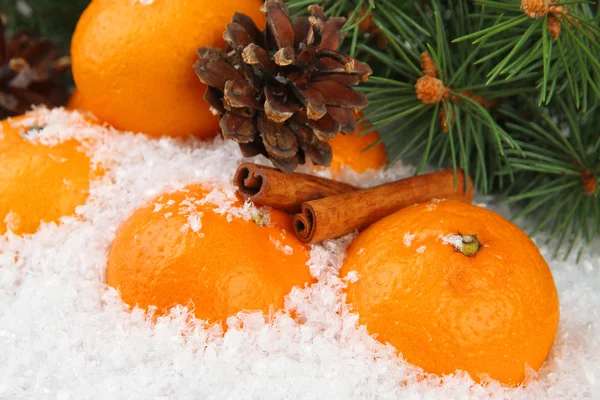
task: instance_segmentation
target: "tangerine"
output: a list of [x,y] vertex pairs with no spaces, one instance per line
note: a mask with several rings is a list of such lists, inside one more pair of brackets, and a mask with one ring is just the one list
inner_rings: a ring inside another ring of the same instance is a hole
[[40,222],[57,222],[61,217],[73,214],[77,206],[83,204],[87,200],[92,170],[89,158],[82,152],[78,150],[80,143],[73,139],[54,146],[47,146],[34,140],[38,129],[35,116],[24,115],[1,121],[0,140],[0,234],[6,233],[7,227],[16,234],[33,233],[38,229]]
[[193,69],[198,47],[207,46],[225,48],[223,37],[225,26],[236,12],[247,13],[255,22],[264,24],[265,18],[259,9],[263,2],[259,0],[156,0],[148,4],[130,0],[93,0],[80,18],[73,36],[71,50],[73,75],[78,90],[93,114],[119,129],[145,133],[152,136],[166,135],[179,137],[188,135],[209,136],[219,132],[218,117],[212,114],[203,98],[206,86],[199,81]]
[[85,104],[85,102],[81,94],[78,90],[75,89],[74,91],[69,98],[69,99],[66,105],[66,108],[70,110],[77,110],[86,111],[89,109],[88,108]]
[[107,282],[111,286],[118,289],[124,302],[144,308],[155,305],[161,313],[177,304],[186,305],[191,301],[195,307],[195,316],[212,322],[223,321],[229,316],[243,310],[261,310],[265,312],[283,307],[284,297],[294,286],[306,284],[310,279],[307,249],[293,234],[291,217],[273,209],[268,215],[269,223],[265,225],[259,220],[248,220],[218,212],[216,205],[210,202],[210,191],[202,185],[191,185],[183,190],[162,195],[137,210],[120,228],[112,245],[108,259]]
[[343,166],[347,166],[356,172],[361,173],[373,169],[380,169],[386,165],[387,161],[387,155],[384,144],[380,143],[372,147],[368,148],[379,141],[380,137],[378,131],[372,131],[366,134],[360,135],[365,129],[364,123],[359,125],[355,132],[348,134],[338,134],[328,142],[332,149],[332,160],[329,167],[334,176],[339,174]]
[[487,376],[507,384],[518,384],[525,379],[526,365],[538,371],[546,358],[554,340],[559,320],[559,307],[557,291],[548,265],[531,239],[519,228],[498,214],[483,208],[460,202],[447,200],[411,206],[379,221],[362,232],[351,244],[340,276],[355,270],[359,278],[347,286],[347,300],[358,313],[360,322],[381,341],[391,343],[410,362],[431,373],[448,374],[458,370],[465,370],[477,381]]

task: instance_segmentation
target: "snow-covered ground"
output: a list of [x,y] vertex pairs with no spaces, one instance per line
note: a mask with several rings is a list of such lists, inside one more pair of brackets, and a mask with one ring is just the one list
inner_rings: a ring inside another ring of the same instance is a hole
[[[320,280],[309,288],[295,288],[286,299],[286,310],[266,319],[260,314],[241,314],[228,320],[227,333],[194,319],[184,307],[173,309],[170,315],[154,320],[137,308],[131,312],[120,300],[118,294],[104,283],[107,252],[118,227],[134,209],[161,192],[193,182],[212,181],[232,191],[231,178],[242,158],[235,144],[216,139],[206,142],[153,139],[86,124],[76,113],[41,110],[48,127],[41,132],[41,140],[49,143],[74,136],[82,140],[86,152],[107,171],[101,180],[93,183],[88,203],[78,208],[76,216],[63,218],[59,225],[46,224],[34,235],[23,237],[7,234],[0,237],[0,399],[437,399],[600,399],[600,246],[583,255],[579,264],[551,260],[551,247],[540,246],[554,274],[560,297],[561,320],[556,342],[547,362],[537,374],[532,372],[525,386],[511,389],[492,382],[479,386],[463,374],[442,377],[428,375],[403,361],[391,346],[383,345],[370,336],[343,302],[340,291],[345,282],[337,275],[350,237],[312,247],[311,272]],[[410,175],[413,167],[397,165],[382,173],[358,175],[346,172],[345,179],[353,183],[368,186]],[[507,210],[489,204],[491,208],[507,214]],[[294,309],[296,321],[288,315]]]

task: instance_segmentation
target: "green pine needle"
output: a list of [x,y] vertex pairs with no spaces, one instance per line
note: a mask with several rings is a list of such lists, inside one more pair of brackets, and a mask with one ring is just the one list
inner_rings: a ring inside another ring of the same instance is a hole
[[511,167],[516,173],[517,179],[509,191],[509,201],[519,203],[522,207],[515,217],[538,216],[538,223],[532,234],[545,229],[549,232],[549,238],[558,240],[555,256],[564,249],[564,258],[568,257],[577,246],[579,255],[584,245],[591,243],[600,233],[600,142],[598,134],[598,127],[600,123],[600,107],[596,106],[583,113],[578,111],[574,101],[558,99],[551,104],[551,109],[559,118],[553,117],[528,99],[523,100],[527,104],[526,115],[519,115],[507,110],[502,110],[510,120],[507,125],[523,150],[525,157],[512,153],[508,156]]
[[495,23],[474,32],[469,32],[455,40],[455,42],[470,41],[474,44],[490,41],[506,43],[489,53],[484,55],[476,62],[481,63],[496,59],[496,64],[489,72],[488,84],[504,77],[509,80],[533,69],[542,71],[536,84],[540,95],[540,104],[548,104],[555,95],[567,95],[573,97],[576,107],[585,111],[588,107],[600,103],[600,29],[598,22],[598,13],[594,14],[588,1],[556,1],[552,5],[565,7],[569,13],[552,18],[560,22],[561,30],[556,40],[548,30],[549,15],[534,19],[524,14],[518,0],[477,0],[475,11],[470,15],[472,19],[481,19],[483,15],[495,19]]
[[[328,14],[350,16],[345,29],[352,33],[342,48],[372,66],[375,75],[360,90],[367,94],[370,106],[365,110],[366,133],[375,130],[379,132],[392,162],[402,159],[412,160],[420,173],[428,166],[461,168],[472,177],[476,188],[482,192],[508,193],[510,202],[522,206],[516,217],[535,217],[538,222],[532,234],[544,230],[566,257],[576,251],[579,256],[583,247],[600,235],[600,134],[600,12],[585,1],[557,1],[553,4],[567,7],[568,16],[559,17],[561,32],[556,40],[548,29],[550,19],[547,15],[533,20],[520,9],[520,0],[476,0],[400,2],[389,0],[324,0],[315,2],[334,9]],[[415,85],[422,76],[421,55],[428,52],[438,68],[438,77],[449,91],[441,103],[425,104],[417,98]],[[357,28],[366,11],[371,13],[374,26],[386,37],[385,46]],[[290,0],[289,4],[299,7],[309,4],[301,0]],[[595,183],[596,190],[589,193]]]
[[[462,168],[467,173],[472,175],[476,187],[483,192],[489,192],[501,182],[495,175],[497,168],[503,165],[505,147],[519,152],[519,146],[493,116],[494,110],[485,107],[473,99],[474,95],[490,100],[523,92],[524,82],[531,79],[530,75],[515,77],[497,87],[486,85],[486,73],[492,65],[490,61],[473,65],[484,45],[474,46],[467,42],[452,43],[452,39],[463,35],[472,22],[468,14],[463,11],[470,7],[466,0],[456,2],[446,10],[442,10],[437,2],[433,1],[429,9],[417,13],[413,19],[407,20],[406,13],[387,15],[409,25],[418,24],[428,31],[417,38],[407,36],[402,30],[392,30],[385,26],[380,27],[388,39],[388,47],[393,52],[383,53],[364,46],[362,50],[388,64],[395,73],[392,78],[374,77],[363,90],[368,96],[371,105],[365,112],[367,120],[379,131],[387,145],[391,160],[417,157],[418,173],[422,172],[427,164],[436,164],[442,167]],[[450,90],[449,98],[438,104],[424,104],[417,98],[414,85],[422,75],[420,55],[426,51],[435,62],[443,82]],[[456,17],[449,20],[441,17],[447,11]]]
[[90,2],[90,0],[73,0],[69,1],[43,0],[0,0],[0,12],[6,15],[8,20],[8,37],[12,37],[15,32],[23,30],[35,32],[39,36],[50,40],[58,44],[65,53],[69,51],[71,38],[77,22],[81,14]]

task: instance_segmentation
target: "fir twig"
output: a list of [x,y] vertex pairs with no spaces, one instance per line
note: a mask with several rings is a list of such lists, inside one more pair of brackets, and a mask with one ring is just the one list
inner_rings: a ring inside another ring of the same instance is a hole
[[[401,21],[406,25],[419,24],[426,31],[419,35],[411,34],[382,25],[378,26],[388,39],[391,54],[375,51],[367,46],[360,46],[363,50],[387,63],[394,72],[394,79],[372,78],[369,86],[364,89],[370,100],[370,106],[365,112],[366,118],[381,134],[386,143],[391,160],[420,156],[418,163],[418,173],[428,164],[436,164],[441,167],[460,167],[473,176],[476,187],[483,192],[490,192],[499,181],[493,179],[497,168],[503,164],[504,147],[518,150],[518,145],[501,125],[493,118],[495,104],[493,100],[523,92],[523,84],[530,75],[513,77],[507,85],[505,81],[501,87],[487,86],[485,74],[490,65],[490,61],[473,65],[483,46],[473,46],[468,43],[452,44],[452,38],[462,36],[473,23],[465,12],[469,6],[467,0],[461,0],[449,5],[447,11],[452,17],[449,21],[441,17],[443,13],[437,2],[432,1],[430,7],[418,10],[414,18],[407,21],[407,15],[391,14],[387,17]],[[417,97],[415,85],[424,74],[421,69],[421,53],[429,54],[439,70],[439,78],[449,90],[443,101],[425,104]]]
[[[488,84],[502,77],[510,79],[533,70],[541,71],[537,84],[540,94],[540,103],[548,104],[554,96],[566,93],[574,98],[576,107],[584,110],[598,103],[600,95],[600,30],[597,17],[587,1],[565,1],[547,2],[549,11],[542,15],[528,15],[527,10],[523,9],[519,0],[476,0],[476,10],[470,15],[473,20],[485,15],[496,21],[492,26],[485,26],[477,31],[466,33],[454,42],[470,41],[474,44],[489,43],[503,45],[492,53],[497,59],[496,65],[488,72]],[[489,53],[480,58],[479,62],[492,58]]]
[[[507,190],[511,201],[523,206],[517,216],[536,216],[538,220],[536,231],[547,230],[567,256],[573,250],[600,235],[600,205],[598,188],[600,184],[600,137],[597,132],[600,121],[600,8],[586,1],[558,0],[538,3],[549,8],[534,18],[521,10],[521,0],[476,0],[400,2],[389,0],[315,0],[337,15],[349,16],[345,46],[349,46],[359,58],[370,63],[376,75],[364,89],[370,101],[364,117],[371,125],[370,130],[379,130],[392,162],[401,158],[414,158],[420,173],[426,166],[464,168],[473,178],[478,189],[485,192]],[[421,59],[422,52],[429,57],[437,72],[429,79]],[[309,4],[302,0],[289,0],[289,4],[299,10]],[[369,33],[359,29],[367,15],[371,16]],[[416,86],[419,82],[431,85],[422,85],[423,93],[418,98]],[[379,46],[371,32],[378,32]],[[385,46],[381,47],[381,35],[385,38]]]
[[600,137],[597,132],[600,121],[600,107],[594,106],[584,113],[578,111],[574,101],[558,98],[553,105],[552,112],[560,118],[554,118],[545,110],[541,109],[529,99],[523,98],[523,103],[528,105],[527,115],[517,115],[507,110],[501,110],[509,118],[508,127],[524,152],[524,157],[513,152],[509,152],[509,160],[516,177],[515,183],[509,190],[509,201],[519,203],[522,207],[515,217],[520,217],[534,214],[538,216],[538,223],[532,234],[544,229],[549,230],[549,238],[558,240],[555,257],[561,248],[565,249],[565,259],[577,245],[580,253],[584,244],[588,244],[600,234]]
[[9,23],[7,36],[11,36],[16,32],[25,30],[35,32],[39,37],[43,37],[58,44],[64,51],[68,51],[72,35],[80,15],[90,2],[90,0],[72,0],[68,1],[46,0],[0,0],[0,10],[7,16]]

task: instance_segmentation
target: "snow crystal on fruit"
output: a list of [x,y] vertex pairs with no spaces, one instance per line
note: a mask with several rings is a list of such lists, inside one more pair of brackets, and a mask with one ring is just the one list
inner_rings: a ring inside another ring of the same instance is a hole
[[250,201],[246,201],[241,207],[236,205],[239,201],[235,195],[233,188],[213,188],[204,198],[199,201],[199,204],[210,204],[216,206],[213,210],[216,214],[225,215],[228,221],[232,221],[235,218],[240,218],[248,221],[252,221],[261,226],[266,226],[270,225],[270,216],[267,208],[259,209]]
[[17,230],[20,223],[21,218],[20,217],[17,213],[13,211],[9,211],[5,217],[4,219],[4,223],[6,227],[7,230],[11,231],[15,231]]
[[450,244],[454,246],[457,250],[461,250],[463,247],[463,240],[461,236],[460,235],[448,234],[449,235],[441,236],[438,238],[442,240],[443,244]]
[[181,228],[181,232],[187,234],[191,230],[196,233],[197,233],[199,237],[205,236],[200,232],[202,227],[201,217],[205,214],[202,212],[198,211],[197,207],[201,204],[199,199],[185,196],[187,197],[179,203],[179,215],[187,216],[187,222]]
[[343,279],[348,282],[353,283],[357,282],[359,280],[359,276],[357,271],[349,271],[345,277]]
[[403,239],[403,243],[405,247],[410,247],[414,238],[415,238],[416,234],[412,234],[409,232],[408,232],[404,234]]
[[272,236],[268,236],[271,243],[275,246],[276,250],[280,251],[284,254],[289,256],[293,254],[294,252],[292,247],[288,245],[283,245],[282,242]]
[[427,247],[424,245],[420,246],[419,246],[416,251],[417,253],[422,254],[424,253]]

